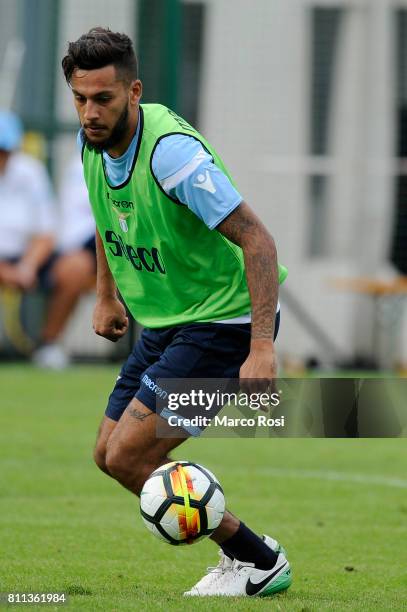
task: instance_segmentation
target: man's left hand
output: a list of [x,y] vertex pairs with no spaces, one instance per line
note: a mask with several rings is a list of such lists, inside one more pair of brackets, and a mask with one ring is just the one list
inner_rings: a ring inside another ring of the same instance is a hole
[[269,391],[277,374],[277,359],[273,341],[268,339],[260,339],[256,340],[252,340],[250,353],[246,360],[241,367],[240,372],[240,386],[241,390],[249,394]]

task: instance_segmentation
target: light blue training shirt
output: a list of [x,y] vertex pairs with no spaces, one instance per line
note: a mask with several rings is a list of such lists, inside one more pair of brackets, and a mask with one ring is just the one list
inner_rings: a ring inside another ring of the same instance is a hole
[[[242,197],[234,187],[226,175],[214,164],[211,156],[195,138],[182,134],[174,134],[162,138],[156,148],[152,160],[152,170],[157,180],[168,195],[175,198],[184,204],[206,224],[212,230],[231,213],[242,201]],[[130,172],[139,137],[139,123],[135,134],[126,152],[118,158],[112,158],[106,151],[102,152],[108,180],[112,186],[117,186],[125,182]],[[78,145],[82,150],[83,142],[82,129],[78,134]]]

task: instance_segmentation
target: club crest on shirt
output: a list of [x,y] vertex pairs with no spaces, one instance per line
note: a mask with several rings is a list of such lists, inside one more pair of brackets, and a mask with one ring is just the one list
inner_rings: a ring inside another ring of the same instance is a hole
[[112,208],[118,217],[119,225],[122,231],[127,233],[129,228],[126,220],[130,215],[130,213],[125,213],[118,211],[113,205]]
[[107,190],[106,194],[107,198],[110,203],[113,210],[118,218],[120,228],[122,231],[127,233],[129,229],[126,219],[130,216],[130,212],[125,213],[121,211],[124,209],[127,210],[134,210],[134,204],[132,201],[124,200],[113,199],[111,195]]

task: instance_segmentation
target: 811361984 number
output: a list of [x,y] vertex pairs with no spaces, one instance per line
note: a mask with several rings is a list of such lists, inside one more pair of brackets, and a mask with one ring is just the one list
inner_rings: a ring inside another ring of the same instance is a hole
[[66,594],[62,592],[53,593],[35,592],[10,592],[0,594],[0,602],[11,604],[66,604],[68,599]]

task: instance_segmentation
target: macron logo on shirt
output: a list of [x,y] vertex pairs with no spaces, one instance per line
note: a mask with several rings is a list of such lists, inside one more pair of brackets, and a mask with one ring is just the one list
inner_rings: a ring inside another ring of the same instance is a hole
[[197,188],[205,190],[211,193],[212,194],[216,193],[216,188],[215,188],[211,178],[208,170],[206,170],[205,175],[201,173],[197,175],[196,180],[197,182],[193,183],[193,186]]

